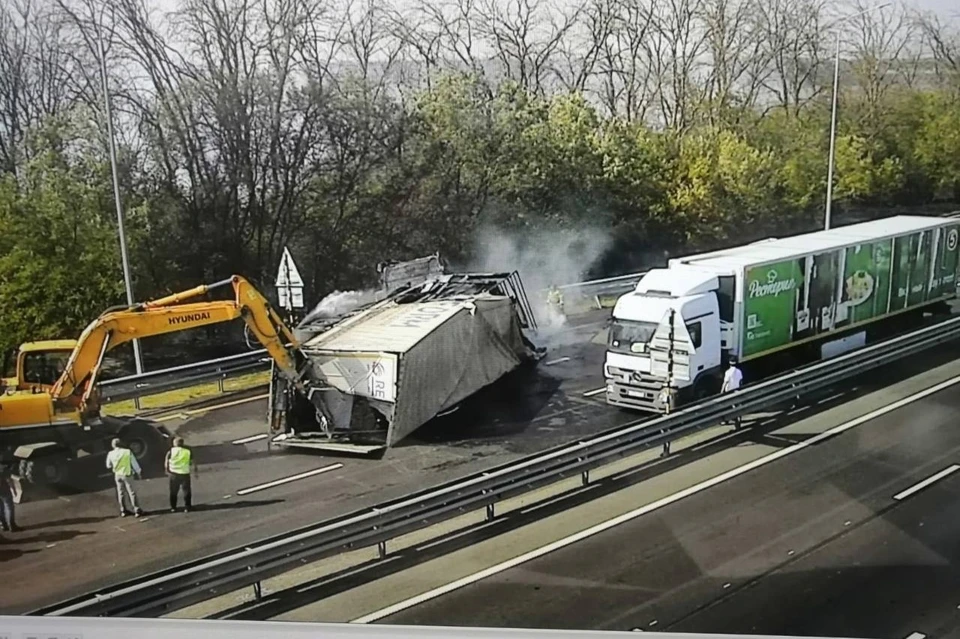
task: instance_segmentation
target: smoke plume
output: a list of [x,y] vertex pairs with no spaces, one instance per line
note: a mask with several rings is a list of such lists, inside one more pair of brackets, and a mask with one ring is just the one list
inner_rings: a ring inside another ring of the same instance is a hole
[[303,321],[307,323],[317,319],[326,319],[335,318],[358,308],[366,304],[376,301],[378,291],[374,289],[369,289],[358,291],[334,291],[323,298],[310,312]]
[[[540,334],[548,336],[567,325],[565,317],[554,312],[547,304],[547,290],[552,283],[560,286],[582,281],[589,269],[604,253],[611,243],[607,232],[596,229],[521,231],[512,232],[494,228],[482,229],[475,239],[474,257],[467,270],[485,272],[518,270],[541,329]],[[571,306],[582,302],[574,291],[562,289],[564,297],[565,310],[568,315],[573,310]]]

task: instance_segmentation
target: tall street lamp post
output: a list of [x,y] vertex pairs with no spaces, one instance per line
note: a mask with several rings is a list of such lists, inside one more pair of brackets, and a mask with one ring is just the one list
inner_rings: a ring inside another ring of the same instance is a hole
[[[840,52],[840,31],[839,27],[836,31],[835,62],[833,85],[832,106],[828,167],[827,191],[826,196],[824,230],[830,230],[832,221],[832,201],[836,130],[837,120],[837,109],[839,82]],[[834,23],[835,27],[841,23],[859,16],[888,7],[891,3],[887,2],[841,18]]]
[[[116,153],[109,93],[106,61],[101,29],[97,30],[98,44],[105,116],[106,120],[111,167],[121,253],[123,273],[128,306],[133,306],[134,302],[124,226],[124,218],[118,176]],[[143,373],[143,366],[139,340],[133,340],[133,346],[136,371],[138,375]]]

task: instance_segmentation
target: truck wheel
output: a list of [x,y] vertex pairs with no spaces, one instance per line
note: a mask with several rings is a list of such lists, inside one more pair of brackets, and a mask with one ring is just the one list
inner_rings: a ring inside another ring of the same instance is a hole
[[695,383],[692,399],[693,402],[698,402],[708,398],[716,394],[719,390],[719,386],[714,378],[710,377],[711,378],[702,378]]
[[65,483],[68,475],[68,460],[61,458],[53,457],[53,458],[33,460],[22,460],[20,464],[20,476],[30,484],[39,485],[52,485]]

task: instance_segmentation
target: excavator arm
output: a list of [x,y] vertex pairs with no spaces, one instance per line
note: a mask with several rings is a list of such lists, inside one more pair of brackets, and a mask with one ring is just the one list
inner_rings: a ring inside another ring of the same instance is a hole
[[[242,318],[273,359],[282,375],[307,397],[312,395],[312,388],[308,388],[306,361],[299,349],[299,344],[294,335],[264,297],[244,277],[235,276],[215,284],[198,286],[192,289],[131,307],[111,309],[105,312],[83,331],[63,373],[50,391],[55,405],[79,408],[82,413],[87,412],[106,353],[117,346],[135,339],[181,331]],[[224,287],[233,287],[233,299],[218,301],[191,301]]]

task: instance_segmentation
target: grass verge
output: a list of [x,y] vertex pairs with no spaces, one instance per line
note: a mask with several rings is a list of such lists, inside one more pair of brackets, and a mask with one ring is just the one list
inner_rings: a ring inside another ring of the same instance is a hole
[[215,381],[202,383],[194,386],[164,392],[140,398],[140,410],[135,407],[134,400],[125,400],[104,405],[101,412],[106,415],[129,415],[144,411],[175,407],[190,402],[216,397],[224,393],[240,391],[268,384],[270,380],[270,371],[264,371],[246,374],[224,380],[222,393],[219,384]]

